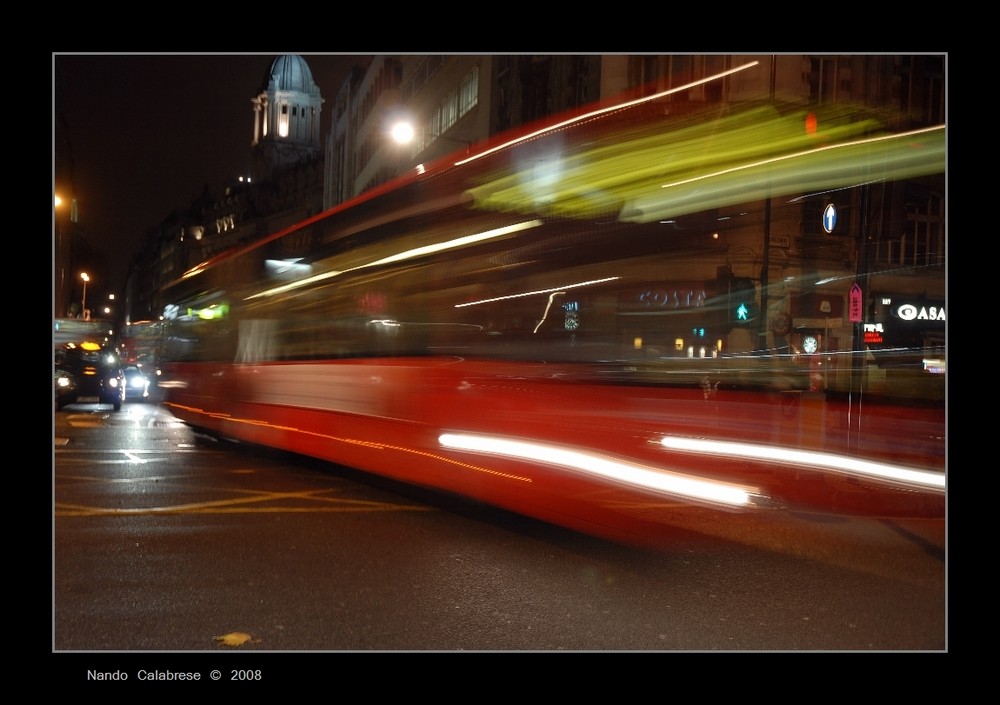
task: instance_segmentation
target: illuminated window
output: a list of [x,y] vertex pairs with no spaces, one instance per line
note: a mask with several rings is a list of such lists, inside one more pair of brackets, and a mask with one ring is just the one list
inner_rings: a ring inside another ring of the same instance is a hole
[[288,105],[281,105],[281,112],[279,117],[278,134],[282,137],[287,137],[289,133],[289,124]]

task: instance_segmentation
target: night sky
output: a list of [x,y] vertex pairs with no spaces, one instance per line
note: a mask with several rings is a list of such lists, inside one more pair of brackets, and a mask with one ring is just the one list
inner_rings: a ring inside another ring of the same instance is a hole
[[[89,243],[107,257],[111,270],[110,290],[123,287],[132,255],[141,248],[146,231],[160,223],[175,209],[186,208],[207,186],[214,197],[222,197],[224,183],[248,170],[253,124],[252,99],[261,91],[267,70],[279,52],[232,54],[52,54],[54,111],[61,112],[68,128],[73,164],[73,182],[79,208],[79,222]],[[326,137],[334,98],[352,65],[367,57],[357,55],[303,53],[324,99],[322,137]]]

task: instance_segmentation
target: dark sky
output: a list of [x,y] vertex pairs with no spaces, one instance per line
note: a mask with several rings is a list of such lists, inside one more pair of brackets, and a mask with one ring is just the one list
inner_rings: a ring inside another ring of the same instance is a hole
[[[252,99],[259,93],[270,64],[280,52],[231,54],[53,54],[54,110],[61,112],[67,125],[74,166],[73,180],[79,207],[79,221],[89,242],[106,255],[111,268],[112,288],[122,288],[132,255],[142,244],[145,232],[163,221],[172,210],[186,208],[207,184],[213,196],[219,197],[227,180],[247,171],[253,127]],[[359,55],[303,53],[324,99],[322,136],[326,136],[333,100],[351,66],[366,58]]]

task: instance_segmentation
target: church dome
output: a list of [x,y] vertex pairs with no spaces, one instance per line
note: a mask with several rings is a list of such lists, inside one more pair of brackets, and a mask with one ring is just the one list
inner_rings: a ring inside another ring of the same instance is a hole
[[311,71],[305,60],[300,55],[291,54],[278,56],[272,63],[265,76],[262,91],[296,91],[310,94],[319,93],[318,87],[314,83]]

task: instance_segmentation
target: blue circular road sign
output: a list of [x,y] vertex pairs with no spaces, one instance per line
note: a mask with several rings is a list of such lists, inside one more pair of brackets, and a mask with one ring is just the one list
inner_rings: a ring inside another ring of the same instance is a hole
[[826,206],[823,213],[823,228],[826,233],[832,233],[836,225],[837,219],[837,211],[835,206],[831,203]]

